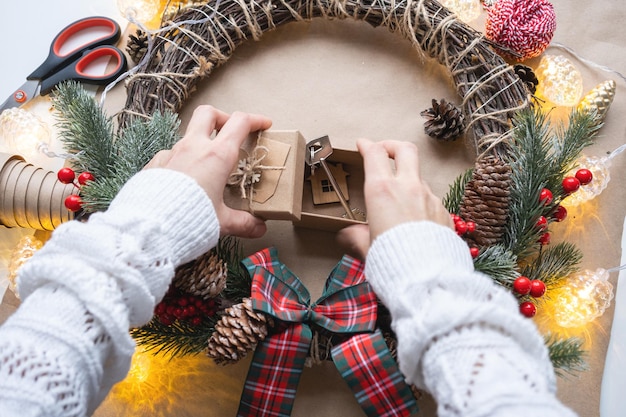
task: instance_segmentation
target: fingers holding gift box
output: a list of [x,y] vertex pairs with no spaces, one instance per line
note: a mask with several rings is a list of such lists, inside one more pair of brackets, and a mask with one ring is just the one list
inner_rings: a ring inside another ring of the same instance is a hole
[[251,136],[242,147],[238,164],[231,173],[229,184],[224,193],[225,204],[231,208],[249,211],[253,214],[267,220],[290,220],[297,226],[332,231],[357,223],[361,223],[365,220],[364,213],[363,183],[364,179],[362,158],[358,152],[335,149],[327,159],[327,164],[345,199],[350,201],[351,212],[359,214],[356,221],[349,218],[324,170],[306,164],[306,146],[304,137],[297,130],[267,130]]
[[304,139],[298,131],[262,131],[257,134],[251,135],[240,151],[240,159],[238,165],[233,171],[229,179],[229,184],[224,193],[224,201],[227,206],[236,209],[245,210],[267,220],[300,220],[302,197],[302,173],[304,169]]

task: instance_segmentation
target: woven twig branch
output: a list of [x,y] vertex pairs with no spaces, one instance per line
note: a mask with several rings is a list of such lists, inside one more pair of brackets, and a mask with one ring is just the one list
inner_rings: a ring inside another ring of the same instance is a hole
[[490,46],[481,34],[460,21],[449,11],[434,0],[405,1],[377,0],[369,2],[350,0],[268,0],[262,1],[224,0],[194,8],[186,9],[172,21],[164,22],[163,26],[173,28],[157,36],[145,65],[128,81],[126,106],[120,115],[120,123],[123,127],[131,117],[146,117],[158,110],[168,109],[177,113],[188,98],[199,80],[227,61],[237,46],[247,40],[258,40],[266,32],[286,23],[317,18],[362,20],[375,27],[383,26],[409,40],[419,52],[435,59],[449,70],[457,90],[461,98],[477,153],[482,153],[490,149],[501,151],[499,144],[506,136],[510,128],[510,119],[514,113],[529,104],[529,93],[514,71]]

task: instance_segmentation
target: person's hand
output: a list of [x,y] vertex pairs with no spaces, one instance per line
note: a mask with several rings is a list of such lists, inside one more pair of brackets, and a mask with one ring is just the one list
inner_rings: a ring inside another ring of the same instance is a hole
[[[251,132],[268,129],[271,125],[271,120],[263,116],[238,112],[229,115],[208,105],[202,105],[195,110],[183,138],[174,145],[171,150],[160,151],[144,168],[166,168],[182,172],[195,179],[206,192],[213,204],[219,221],[221,234],[255,238],[263,235],[266,230],[265,222],[249,213],[229,208],[223,203],[223,194],[227,179],[238,160],[240,147]],[[217,131],[215,138],[211,140],[213,132]]]
[[338,239],[347,249],[350,254],[364,259],[372,241],[386,231],[400,224],[413,221],[428,220],[446,226],[453,227],[451,217],[439,198],[432,193],[429,187],[420,177],[418,151],[416,146],[408,142],[394,141],[386,141],[375,143],[361,138],[357,143],[357,147],[363,158],[365,175],[364,192],[368,225],[357,225],[343,229],[338,235]]

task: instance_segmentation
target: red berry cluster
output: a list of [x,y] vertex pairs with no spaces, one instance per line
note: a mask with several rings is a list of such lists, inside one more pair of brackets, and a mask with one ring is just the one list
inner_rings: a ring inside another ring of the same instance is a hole
[[[456,214],[451,213],[450,215],[453,221],[455,228],[455,230],[460,237],[468,233],[472,233],[476,230],[476,226],[475,222],[471,221],[466,221]],[[480,253],[479,247],[470,247],[470,253],[472,258],[476,258]]]
[[[529,295],[534,298],[540,298],[545,294],[546,288],[545,284],[543,281],[535,279],[531,281],[528,277],[520,276],[513,281],[513,288],[514,292],[521,296]],[[536,313],[536,307],[534,303],[530,301],[525,301],[520,304],[520,312],[527,317],[533,317]]]
[[593,179],[593,175],[591,171],[587,169],[584,168],[577,170],[574,176],[570,176],[566,177],[562,180],[562,186],[564,193],[570,194],[578,190],[581,185],[586,185],[590,183]]
[[[90,172],[83,172],[76,177],[75,171],[67,167],[63,167],[57,173],[57,177],[59,181],[65,184],[73,184],[77,188],[79,188],[87,183],[87,182],[96,180]],[[82,202],[81,197],[75,194],[68,195],[64,202],[65,207],[70,211],[75,212],[80,210],[82,206]]]
[[[549,232],[547,232],[548,222],[545,216],[540,216],[536,223],[536,227],[545,232],[540,236],[539,241],[542,245],[546,245],[550,243],[551,236]],[[543,188],[540,192],[539,198],[540,202],[542,202],[544,206],[550,205],[553,201],[553,194],[548,188]],[[556,209],[552,216],[556,222],[560,222],[564,220],[567,216],[567,211],[564,206],[559,205]]]
[[154,312],[157,319],[163,324],[167,326],[171,325],[176,321],[185,322],[195,326],[201,325],[205,317],[213,317],[217,312],[219,306],[217,300],[212,298],[207,301],[195,296],[174,290],[170,290],[159,304],[156,305]]

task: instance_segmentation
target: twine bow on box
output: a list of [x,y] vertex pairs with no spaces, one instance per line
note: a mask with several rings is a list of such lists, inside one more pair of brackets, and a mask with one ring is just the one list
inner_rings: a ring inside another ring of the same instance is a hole
[[363,273],[364,264],[345,255],[329,276],[323,294],[317,302],[311,304],[309,292],[298,278],[278,260],[276,248],[267,248],[242,261],[252,276],[251,296],[254,309],[273,316],[285,324],[284,330],[269,336],[257,346],[248,374],[237,415],[241,417],[260,416],[290,416],[298,384],[309,350],[313,334],[310,324],[318,326],[327,331],[349,337],[346,341],[332,348],[332,358],[341,375],[347,383],[367,416],[407,416],[417,411],[416,401],[388,349],[380,331],[375,331],[377,314],[377,299]]
[[267,157],[270,151],[268,147],[259,145],[252,150],[250,155],[245,154],[245,157],[239,160],[237,168],[235,172],[231,173],[227,181],[227,185],[239,186],[242,198],[248,198],[252,200],[254,192],[253,188],[255,183],[260,183],[262,172],[268,170],[284,170],[285,166],[270,166],[262,164],[263,160]]

